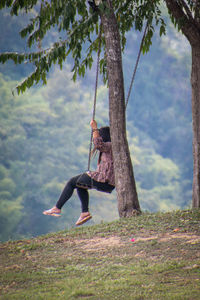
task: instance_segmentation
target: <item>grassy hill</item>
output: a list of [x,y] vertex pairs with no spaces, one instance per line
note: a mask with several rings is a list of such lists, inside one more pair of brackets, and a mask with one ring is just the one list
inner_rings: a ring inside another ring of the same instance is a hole
[[86,226],[43,236],[28,240],[12,241],[0,244],[1,276],[0,299],[89,299],[93,300],[100,299],[175,299],[179,300],[188,299],[193,300],[200,298],[200,210],[187,210],[163,213],[144,213],[140,216],[127,219],[122,219],[109,223],[92,226]]

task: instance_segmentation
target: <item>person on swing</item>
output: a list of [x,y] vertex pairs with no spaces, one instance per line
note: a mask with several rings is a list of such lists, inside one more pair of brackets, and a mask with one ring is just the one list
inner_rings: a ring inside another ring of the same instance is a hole
[[114,171],[112,151],[110,133],[110,127],[105,127],[97,128],[97,123],[94,119],[90,123],[93,133],[93,140],[94,148],[92,152],[99,151],[99,155],[97,167],[96,171],[87,171],[87,172],[71,178],[67,183],[60,196],[60,197],[55,206],[50,209],[43,212],[44,215],[56,216],[57,217],[61,216],[61,210],[64,204],[69,200],[73,193],[75,188],[76,190],[81,202],[82,211],[80,216],[76,223],[77,227],[78,226],[83,224],[92,218],[88,208],[89,204],[89,195],[88,190],[93,188],[103,192],[111,193],[115,187],[114,176]]

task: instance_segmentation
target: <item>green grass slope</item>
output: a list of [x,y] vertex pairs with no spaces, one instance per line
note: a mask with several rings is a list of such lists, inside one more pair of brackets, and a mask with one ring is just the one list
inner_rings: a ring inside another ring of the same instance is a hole
[[0,299],[89,299],[93,300],[100,299],[155,299],[175,299],[180,300],[187,299],[194,300],[200,298],[200,210],[187,210],[152,214],[144,213],[140,216],[126,219],[122,219],[109,223],[92,226],[86,226],[35,238],[30,240],[12,241],[0,244],[0,258],[1,262],[0,271],[1,280]]

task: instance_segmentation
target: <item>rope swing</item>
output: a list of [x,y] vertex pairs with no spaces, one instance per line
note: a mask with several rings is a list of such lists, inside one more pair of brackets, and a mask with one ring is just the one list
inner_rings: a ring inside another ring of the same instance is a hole
[[[100,21],[100,26],[98,40],[98,46],[97,59],[96,72],[95,89],[94,93],[93,110],[92,117],[93,121],[95,119],[96,111],[97,94],[98,86],[99,69],[100,59],[101,48],[102,38],[102,24]],[[132,88],[136,73],[139,61],[141,54],[144,41],[145,38],[148,25],[148,22],[147,22],[143,36],[140,46],[139,52],[137,58],[130,85],[127,98],[125,102],[125,109],[126,109],[130,96]],[[84,188],[92,188],[93,186],[93,181],[91,177],[91,182],[88,184],[81,182],[82,175],[83,177],[85,173],[81,174],[78,180],[76,185],[79,187]],[[91,128],[91,134],[89,148],[88,162],[88,166],[87,171],[90,171],[91,159],[92,150],[93,138],[93,131]],[[97,7],[95,3],[95,0],[91,1],[88,1],[89,5],[91,6],[94,11],[98,8]]]
[[[93,108],[93,112],[92,117],[93,121],[95,119],[96,109],[97,94],[98,84],[99,69],[100,57],[101,47],[102,29],[102,24],[100,24],[100,29],[98,39],[99,40],[97,58],[96,74],[95,87],[94,97]],[[134,81],[137,69],[141,54],[143,46],[144,41],[146,34],[148,26],[148,22],[147,21],[145,28],[141,42],[140,46],[139,51],[136,62],[133,72],[130,85],[125,103],[125,108],[127,108],[127,106],[130,96]],[[93,134],[92,130],[91,129],[91,134],[89,150],[88,163],[88,171],[90,171],[91,157]]]

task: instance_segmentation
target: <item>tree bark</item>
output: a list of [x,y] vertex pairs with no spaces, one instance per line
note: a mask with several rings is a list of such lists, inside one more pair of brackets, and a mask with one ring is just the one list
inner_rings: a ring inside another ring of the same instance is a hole
[[199,46],[193,47],[192,48],[192,70],[191,74],[192,96],[192,114],[193,134],[193,191],[192,204],[193,208],[199,208],[200,206],[200,43],[199,41]]
[[192,53],[192,66],[191,75],[192,97],[192,113],[193,135],[193,184],[192,207],[195,208],[200,208],[200,30],[199,7],[199,3],[196,2],[195,13],[192,14],[189,7],[186,2],[182,0],[182,7],[177,1],[173,0],[165,0],[167,6],[170,13],[177,21],[181,20],[182,22],[181,28],[182,32],[186,37],[191,45]]
[[124,83],[122,65],[121,49],[119,32],[117,22],[113,10],[111,0],[105,0],[110,11],[109,13],[101,13],[101,19],[105,37],[108,78],[109,92],[109,112],[112,146],[115,174],[115,181],[117,194],[119,217],[128,217],[140,213],[140,207],[137,194],[132,164],[128,144],[126,133],[125,99],[124,92]]

